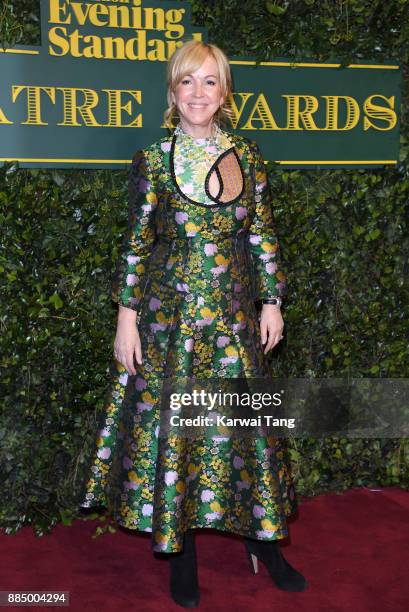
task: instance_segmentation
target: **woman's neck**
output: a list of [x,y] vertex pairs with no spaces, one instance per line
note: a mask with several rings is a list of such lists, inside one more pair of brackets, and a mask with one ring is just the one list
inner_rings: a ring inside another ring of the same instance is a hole
[[186,127],[182,121],[180,121],[180,126],[181,130],[190,136],[195,139],[201,139],[214,138],[216,135],[216,128],[213,122],[208,126],[194,126],[190,126]]

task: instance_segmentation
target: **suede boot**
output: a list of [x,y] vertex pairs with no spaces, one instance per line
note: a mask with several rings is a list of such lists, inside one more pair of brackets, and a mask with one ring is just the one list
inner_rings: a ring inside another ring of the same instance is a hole
[[307,588],[308,584],[303,575],[292,567],[282,555],[280,546],[278,540],[270,541],[265,541],[248,538],[244,538],[249,561],[255,575],[258,571],[258,560],[262,561],[265,565],[270,575],[277,587],[283,590],[295,592],[303,591]]
[[198,606],[200,598],[197,567],[197,561],[195,543],[195,538],[193,530],[188,530],[184,536],[184,543],[182,552],[173,553],[169,553],[170,573],[170,589],[171,595],[174,601],[181,606],[187,608],[193,608]]

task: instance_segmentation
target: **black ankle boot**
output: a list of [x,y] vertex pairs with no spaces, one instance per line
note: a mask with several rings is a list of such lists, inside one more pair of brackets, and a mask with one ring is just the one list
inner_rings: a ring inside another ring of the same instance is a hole
[[277,587],[283,590],[295,592],[303,591],[307,588],[308,584],[303,575],[292,567],[282,555],[278,540],[268,541],[256,540],[249,538],[244,538],[249,560],[254,574],[258,573],[258,560],[262,561],[266,566],[270,575]]
[[170,590],[173,600],[178,604],[186,608],[193,608],[198,606],[200,597],[197,568],[197,562],[194,535],[190,529],[184,534],[184,543],[182,552],[173,553],[169,553],[170,571]]

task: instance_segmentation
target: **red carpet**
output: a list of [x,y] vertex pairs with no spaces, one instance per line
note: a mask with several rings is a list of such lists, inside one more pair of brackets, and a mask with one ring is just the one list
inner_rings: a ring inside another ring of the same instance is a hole
[[[327,612],[398,612],[409,609],[409,493],[396,487],[374,490],[362,488],[339,494],[331,493],[308,499],[301,498],[298,517],[289,520],[290,542],[282,547],[283,554],[308,580],[309,588],[303,593],[287,593],[276,588],[262,563],[256,577],[251,573],[241,538],[208,529],[198,530],[196,536],[201,590],[201,602],[198,610],[234,611]],[[14,536],[1,535],[2,559],[0,590],[64,590],[70,592],[70,610],[115,611],[179,611],[184,609],[173,604],[168,595],[168,561],[153,558],[150,548],[150,535],[118,529],[117,533],[90,538],[99,522],[78,520],[72,527],[58,525],[49,536],[36,537],[28,526]],[[22,606],[13,609],[28,609]]]

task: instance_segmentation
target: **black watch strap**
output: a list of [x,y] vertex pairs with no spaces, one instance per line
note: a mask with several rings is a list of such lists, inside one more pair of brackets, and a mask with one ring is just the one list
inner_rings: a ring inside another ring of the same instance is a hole
[[264,298],[261,300],[262,304],[271,304],[279,306],[281,306],[282,302],[282,298],[279,296],[275,296],[277,297],[265,298]]

